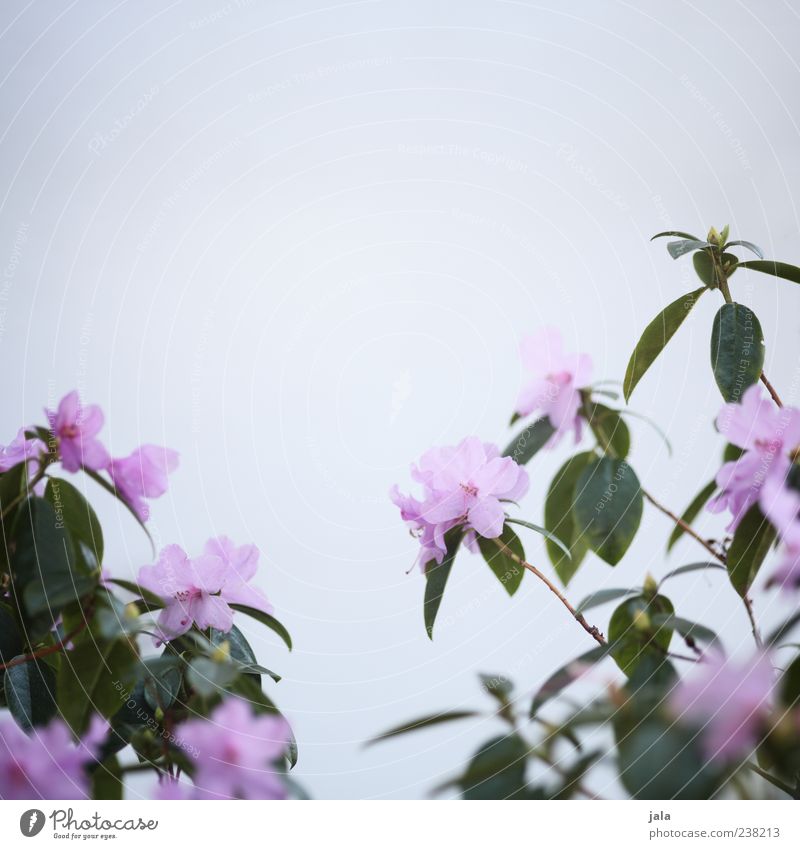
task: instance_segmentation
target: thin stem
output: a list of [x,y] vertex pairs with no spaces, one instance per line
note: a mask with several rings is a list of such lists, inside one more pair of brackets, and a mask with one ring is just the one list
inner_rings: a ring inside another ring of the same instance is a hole
[[755,764],[747,761],[746,766],[755,773],[794,799],[800,799],[800,793],[778,778],[772,775]]
[[66,649],[68,644],[80,633],[88,626],[88,617],[85,617],[83,621],[77,626],[60,641],[52,646],[49,646],[28,654],[17,657],[3,664],[0,664],[0,670],[6,670],[23,664],[32,660],[39,659],[57,653]]
[[768,379],[763,369],[760,375],[760,381],[764,384],[773,400],[779,408],[783,408],[783,403],[770,381]]
[[543,573],[534,566],[518,556],[505,545],[498,537],[494,542],[500,550],[521,566],[529,570],[546,585],[569,611],[572,616],[599,645],[606,645],[606,639],[597,627],[589,625],[582,614],[578,613],[562,593]]
[[754,639],[758,648],[763,649],[763,644],[757,625],[755,618],[752,601],[746,594],[742,598],[751,626]]
[[703,539],[690,525],[658,501],[646,490],[642,489],[642,494],[651,504],[668,517],[688,535],[695,539],[700,544],[715,558],[725,565],[726,559],[724,555],[716,550],[708,541]]

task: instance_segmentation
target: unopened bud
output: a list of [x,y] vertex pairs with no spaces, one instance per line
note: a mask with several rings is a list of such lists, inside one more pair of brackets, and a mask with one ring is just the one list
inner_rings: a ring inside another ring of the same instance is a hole
[[130,619],[135,619],[139,617],[141,612],[138,606],[135,602],[130,602],[125,606],[124,610],[124,614],[125,618]]
[[215,662],[224,662],[230,659],[230,642],[226,640],[217,645],[210,658]]
[[648,573],[643,584],[644,594],[651,597],[656,595],[658,590],[658,583],[650,573]]
[[649,631],[652,623],[649,616],[645,611],[641,610],[636,612],[633,617],[633,626],[636,630],[643,631]]

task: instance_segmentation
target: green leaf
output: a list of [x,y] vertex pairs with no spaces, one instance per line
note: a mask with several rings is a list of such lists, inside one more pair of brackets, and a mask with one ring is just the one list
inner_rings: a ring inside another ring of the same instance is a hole
[[716,382],[725,401],[730,402],[738,402],[747,388],[757,382],[763,367],[765,354],[763,334],[757,317],[748,307],[734,303],[726,303],[721,306],[713,320],[710,351],[712,368]]
[[623,393],[627,403],[635,387],[670,340],[701,296],[707,290],[705,286],[676,299],[657,315],[645,329],[630,358],[623,383]]
[[130,643],[125,638],[105,643],[98,643],[90,636],[77,644],[73,650],[63,653],[59,668],[57,688],[59,712],[77,735],[82,734],[88,725],[92,711],[110,719],[123,705],[128,690],[134,679],[138,659]]
[[765,644],[769,647],[773,646],[777,644],[800,623],[800,610],[792,615],[766,637]]
[[508,445],[501,456],[510,457],[520,465],[524,465],[532,459],[534,455],[545,446],[556,430],[550,422],[549,418],[544,417],[535,421],[518,434]]
[[512,682],[507,678],[501,675],[490,675],[481,673],[479,676],[482,685],[489,694],[499,702],[502,707],[506,707],[510,705],[514,686]]
[[482,715],[475,711],[461,710],[443,712],[427,716],[405,723],[368,740],[364,745],[369,745],[411,732],[457,720],[477,717]]
[[738,267],[757,271],[775,276],[796,283],[800,283],[800,269],[796,266],[786,263],[762,260],[753,260],[739,263]]
[[433,639],[433,628],[450,572],[456,555],[462,539],[463,533],[460,528],[453,528],[445,536],[446,553],[441,565],[431,560],[428,564],[425,572],[426,582],[423,609],[425,626],[429,639]]
[[526,767],[529,750],[528,744],[515,732],[492,740],[482,746],[475,754],[461,780],[462,796],[465,800],[508,799],[523,796],[526,788]]
[[240,667],[240,671],[246,674],[252,674],[260,686],[260,674],[268,674],[277,683],[282,678],[272,671],[260,665],[251,646],[240,630],[234,625],[229,632],[222,632],[214,628],[210,629],[210,641],[215,647],[227,643],[229,647],[230,656]]
[[144,602],[148,610],[157,610],[164,607],[164,601],[160,597],[148,590],[146,590],[134,582],[122,579],[108,578],[103,582],[107,584],[112,584],[128,591],[137,596],[138,596],[137,603],[140,601]]
[[704,625],[667,613],[651,615],[651,620],[654,625],[675,631],[683,637],[685,642],[692,648],[697,640],[721,650],[722,644],[716,632]]
[[[716,490],[716,482],[713,480],[706,484],[698,494],[694,498],[684,511],[680,518],[688,525],[692,523],[711,498]],[[681,526],[676,524],[669,538],[667,545],[667,551],[669,552],[685,532]]]
[[245,605],[235,604],[230,604],[230,608],[243,613],[255,619],[270,629],[280,637],[290,651],[292,650],[292,640],[288,631],[281,622],[271,615]]
[[510,517],[505,519],[507,524],[516,524],[534,531],[539,534],[545,537],[545,539],[550,541],[559,548],[567,557],[571,556],[569,549],[562,540],[545,528],[534,523],[529,522],[525,520]]
[[45,490],[45,499],[52,505],[58,519],[65,524],[73,543],[78,561],[86,573],[97,570],[102,567],[104,543],[100,523],[93,509],[82,493],[66,480],[50,477]]
[[690,252],[700,250],[711,247],[710,243],[704,240],[688,239],[682,239],[682,240],[671,242],[667,244],[667,249],[674,260]]
[[631,441],[629,429],[618,412],[597,402],[584,404],[582,411],[600,446],[604,451],[619,459],[625,459],[629,453]]
[[754,243],[743,240],[735,240],[725,244],[724,248],[726,249],[735,246],[741,246],[746,248],[763,260],[764,255],[762,249]]
[[729,462],[737,460],[746,452],[738,446],[728,443],[725,447],[723,453],[723,462]]
[[679,567],[669,572],[663,577],[659,583],[661,585],[669,579],[680,575],[703,570],[714,569],[724,570],[726,568],[719,563],[711,562],[698,562]]
[[[519,587],[526,569],[512,558],[509,553],[499,548],[495,540],[478,536],[478,546],[484,559],[509,595],[513,596]],[[525,561],[525,553],[521,542],[511,527],[505,524],[499,540],[507,549],[521,560]]]
[[640,588],[610,588],[594,592],[585,597],[576,607],[576,612],[579,614],[617,599],[634,595],[638,595],[642,592]]
[[[717,274],[712,256],[709,251],[697,251],[692,257],[694,268],[700,280],[710,289],[717,289],[719,285]],[[728,253],[723,253],[720,259],[723,273],[726,279],[729,279],[736,270],[738,263],[738,259],[734,254]]]
[[21,654],[24,646],[24,641],[12,608],[0,601],[0,663],[5,664],[13,658]]
[[122,800],[124,795],[121,766],[116,756],[112,754],[100,763],[90,767],[91,781],[91,798],[97,800]]
[[55,672],[43,661],[31,660],[25,663],[10,668],[5,671],[3,683],[8,708],[17,724],[26,731],[36,726],[46,725],[57,713],[55,696],[56,688]]
[[581,655],[560,668],[548,678],[535,694],[531,705],[530,718],[534,718],[542,706],[557,696],[568,686],[578,679],[592,666],[609,655],[614,647],[610,644],[597,646]]
[[573,513],[576,483],[581,474],[593,457],[593,452],[583,452],[569,459],[559,470],[551,483],[546,496],[544,508],[544,526],[547,531],[560,539],[569,548],[570,556],[566,556],[558,545],[548,540],[546,546],[548,556],[563,584],[567,585],[579,567],[588,550],[588,544],[582,538]]
[[697,236],[681,231],[664,231],[654,235],[650,240],[651,241],[663,237],[677,237],[692,241],[700,241]]
[[219,662],[203,656],[199,656],[194,658],[189,662],[186,675],[187,682],[194,690],[206,697],[214,696],[220,693],[225,693],[239,676],[239,670],[235,665],[227,662]]
[[166,662],[157,666],[149,667],[150,674],[145,677],[143,694],[148,706],[154,711],[158,709],[165,711],[173,705],[179,693],[183,680],[182,662],[176,657],[163,657]]
[[648,656],[657,662],[663,659],[669,647],[674,629],[667,624],[660,624],[653,618],[658,614],[674,615],[674,609],[668,598],[658,595],[652,598],[639,596],[627,600],[618,606],[612,615],[609,626],[609,641],[616,645],[612,655],[622,671],[629,677],[635,672],[638,665]]
[[639,526],[643,510],[643,499],[641,487],[635,472],[627,463],[605,455],[593,461],[582,471],[575,488],[574,516],[582,537],[593,551],[610,565],[615,565],[621,560],[631,543]]
[[735,590],[742,598],[746,596],[758,572],[776,537],[776,532],[772,525],[764,518],[756,503],[747,511],[736,529],[727,554],[727,568],[730,581]]

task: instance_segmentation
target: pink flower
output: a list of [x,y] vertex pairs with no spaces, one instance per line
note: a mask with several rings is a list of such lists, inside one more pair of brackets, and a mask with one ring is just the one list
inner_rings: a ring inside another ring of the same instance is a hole
[[796,590],[800,585],[800,491],[787,487],[781,479],[773,478],[766,482],[761,492],[760,503],[763,512],[777,531],[783,543],[782,558],[778,567],[769,580],[769,585],[777,585],[786,590]]
[[548,444],[555,446],[568,431],[573,430],[576,443],[581,439],[582,420],[578,413],[582,402],[579,390],[588,386],[591,378],[592,362],[588,354],[568,354],[564,352],[562,338],[557,330],[550,328],[523,339],[520,347],[523,366],[529,373],[530,381],[520,393],[515,410],[521,417],[537,411],[548,417],[555,431]]
[[757,745],[763,733],[764,723],[771,710],[775,676],[770,660],[766,655],[758,654],[743,663],[730,660],[717,655],[710,655],[698,666],[697,675],[687,681],[683,681],[672,697],[671,706],[680,718],[701,727],[702,745],[707,758],[731,761],[746,757]]
[[144,498],[157,498],[164,494],[168,487],[168,475],[177,469],[179,454],[173,450],[152,445],[142,445],[126,458],[110,460],[109,473],[119,494],[143,522],[149,519],[150,508]]
[[390,497],[394,504],[400,509],[401,517],[414,537],[418,538],[420,543],[418,562],[423,572],[429,562],[441,563],[446,553],[446,548],[444,542],[444,534],[450,527],[455,526],[454,522],[436,525],[426,521],[423,515],[423,504],[412,496],[402,494],[396,484],[390,491]]
[[156,564],[141,567],[137,579],[139,586],[159,596],[166,604],[160,613],[157,624],[163,641],[174,639],[189,630],[194,622],[201,630],[211,627],[226,632],[232,628],[233,612],[225,600],[219,594],[227,578],[227,568],[221,558],[205,554],[191,560],[180,546],[173,544],[162,549]]
[[85,768],[94,761],[108,729],[108,722],[95,715],[84,739],[76,745],[67,726],[61,719],[53,719],[47,726],[34,728],[29,737],[8,717],[0,719],[0,798],[7,800],[48,799],[89,799],[89,781]]
[[104,417],[100,408],[95,405],[81,407],[78,391],[72,391],[61,400],[57,412],[45,411],[54,436],[57,440],[62,464],[66,471],[77,472],[82,466],[95,471],[105,468],[111,460],[105,448],[95,437],[103,425]]
[[[291,731],[283,718],[273,715],[254,715],[246,701],[234,697],[225,699],[206,719],[192,719],[178,726],[175,732],[178,743],[196,755],[193,778],[195,786],[193,797],[197,799],[285,799],[288,793],[276,767],[286,750]],[[181,788],[170,788],[166,792],[181,793]]]
[[225,580],[221,589],[221,597],[230,604],[239,604],[254,608],[270,615],[274,612],[274,608],[260,589],[246,583],[253,578],[257,570],[260,553],[257,547],[251,543],[237,547],[227,536],[222,536],[208,540],[204,548],[205,554],[219,557],[226,566]]
[[44,443],[39,438],[26,438],[25,433],[25,428],[20,428],[17,435],[11,443],[4,447],[0,445],[0,473],[6,472],[20,463],[38,459],[47,449]]
[[419,467],[412,474],[426,486],[426,497],[423,503],[423,515],[426,521],[439,525],[451,523],[463,524],[485,538],[497,538],[502,532],[506,514],[500,499],[513,501],[522,497],[528,489],[528,473],[510,457],[501,457],[496,445],[481,442],[477,437],[468,437],[456,446],[429,450],[421,459]]
[[708,503],[708,509],[715,514],[729,508],[733,517],[728,530],[735,530],[747,510],[758,501],[761,490],[767,480],[773,476],[783,479],[790,465],[788,454],[800,443],[800,410],[793,408],[776,408],[770,400],[763,397],[760,386],[755,383],[743,393],[741,404],[731,403],[725,405],[717,418],[717,429],[733,444],[746,451],[739,459],[724,464],[717,475],[716,481],[722,492]]

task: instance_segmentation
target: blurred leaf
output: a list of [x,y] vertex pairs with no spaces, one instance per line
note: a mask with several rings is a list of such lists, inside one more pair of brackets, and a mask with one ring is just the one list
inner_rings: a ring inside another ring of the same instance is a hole
[[746,248],[763,260],[764,255],[762,249],[754,243],[743,240],[730,241],[725,245],[725,249],[736,246],[741,246]]
[[[481,554],[509,596],[513,596],[519,587],[525,572],[525,568],[511,557],[509,553],[499,548],[495,540],[478,536],[477,540]],[[507,549],[522,561],[525,561],[525,553],[521,542],[513,530],[508,524],[504,524],[502,533],[499,540]]]
[[618,410],[620,416],[631,416],[647,423],[660,437],[664,443],[669,456],[672,456],[673,450],[671,442],[663,430],[654,420],[649,417],[630,409]]
[[609,641],[616,645],[612,655],[620,668],[628,677],[632,676],[643,658],[650,656],[657,662],[661,661],[668,651],[673,631],[672,626],[666,622],[660,623],[655,619],[657,614],[665,614],[669,617],[673,617],[674,609],[668,598],[658,595],[653,598],[639,596],[625,601],[617,607],[612,615],[609,626]]
[[534,718],[542,706],[558,695],[568,686],[578,679],[592,666],[609,655],[614,647],[610,644],[595,647],[574,659],[560,668],[548,678],[535,694],[531,706],[530,717]]
[[578,605],[576,609],[576,613],[583,613],[588,610],[620,598],[632,595],[637,595],[641,593],[641,588],[630,588],[626,589],[616,588],[610,588],[594,592],[583,599]]
[[104,581],[105,584],[112,584],[126,590],[134,595],[138,596],[135,603],[139,603],[140,600],[146,604],[148,610],[157,610],[164,607],[164,602],[160,597],[148,590],[141,587],[135,582],[114,578],[109,578]]
[[650,240],[652,241],[658,238],[665,237],[677,237],[691,241],[700,241],[697,237],[682,231],[664,231],[654,235]]
[[711,247],[710,243],[706,241],[693,239],[682,239],[667,244],[667,249],[674,260],[690,252],[700,250]]
[[520,465],[525,465],[545,446],[556,430],[550,422],[549,417],[536,420],[517,435],[508,445],[505,449],[502,456],[510,457]]
[[463,536],[462,528],[453,528],[445,536],[446,553],[441,565],[431,560],[428,564],[425,572],[426,582],[423,609],[425,626],[428,636],[432,641],[433,635],[433,628],[438,612],[449,575]]
[[562,582],[566,586],[574,575],[588,550],[588,544],[582,537],[574,515],[575,490],[577,481],[583,471],[594,456],[592,452],[583,452],[572,457],[561,467],[552,481],[548,490],[544,507],[544,524],[547,531],[560,539],[568,547],[571,556],[567,557],[558,545],[548,540],[546,546],[548,556]]
[[602,404],[594,402],[584,404],[582,412],[602,449],[618,459],[625,459],[629,453],[631,441],[629,429],[618,412]]
[[66,480],[50,477],[45,488],[45,498],[52,506],[58,518],[65,524],[73,543],[77,557],[86,572],[90,573],[102,567],[104,548],[102,530],[98,519],[93,509],[82,493]]
[[709,569],[714,569],[725,570],[725,567],[721,564],[713,562],[699,562],[697,563],[687,564],[669,572],[662,578],[659,584],[662,584],[669,579],[680,575],[698,571],[703,571]]
[[606,456],[594,460],[582,471],[575,488],[574,516],[582,537],[593,551],[610,565],[615,565],[621,560],[631,543],[639,526],[643,510],[643,499],[641,487],[635,472],[627,462]]
[[742,305],[734,303],[726,303],[721,306],[713,321],[710,352],[712,369],[717,384],[725,402],[738,402],[747,388],[757,382],[763,368],[765,352],[763,335],[759,321],[751,309]]
[[292,649],[292,641],[289,632],[281,622],[271,615],[247,606],[238,604],[230,604],[230,608],[243,613],[255,619],[270,629],[280,637],[290,651]]
[[800,283],[800,268],[787,263],[762,260],[752,260],[739,263],[738,267],[757,271],[775,276],[796,283]]
[[482,746],[473,757],[461,781],[462,797],[467,800],[496,799],[511,799],[524,794],[526,787],[526,767],[529,750],[527,743],[517,734],[510,734],[492,740]]
[[736,529],[727,554],[727,568],[730,581],[737,593],[744,598],[747,594],[758,572],[776,537],[776,532],[772,525],[763,517],[756,503],[745,514]]
[[706,626],[668,613],[651,615],[651,621],[655,626],[673,630],[682,636],[688,645],[693,645],[696,640],[722,651],[722,645],[716,632]]
[[[700,492],[696,495],[680,517],[687,525],[691,524],[712,497],[716,489],[716,482],[712,480],[704,486]],[[676,525],[669,538],[667,545],[668,553],[684,533],[684,529],[680,525]]]
[[772,631],[766,638],[765,643],[768,647],[774,646],[777,644],[800,623],[800,610],[785,620],[782,624]]
[[482,715],[475,711],[461,710],[463,711],[449,711],[430,715],[405,723],[368,740],[364,745],[369,745],[411,732],[457,720],[477,717]]
[[728,443],[725,447],[723,453],[723,462],[729,462],[737,460],[746,452],[738,446]]
[[549,531],[545,528],[536,524],[520,519],[508,517],[505,523],[519,525],[535,532],[539,534],[559,548],[567,557],[571,557],[569,548],[553,533]]
[[8,708],[17,724],[23,729],[27,731],[36,726],[46,725],[56,714],[57,710],[55,697],[56,687],[55,673],[45,662],[34,660],[10,668],[5,671],[3,682]]
[[630,400],[633,390],[678,329],[707,287],[701,287],[676,299],[657,315],[645,329],[630,358],[623,383],[623,391],[626,402]]
[[24,641],[12,608],[0,601],[0,663],[5,664],[13,658],[21,654],[24,646]]
[[143,694],[148,706],[154,711],[158,709],[165,711],[172,707],[180,691],[183,680],[182,664],[178,658],[164,658],[165,661],[171,661],[149,669],[151,673],[145,677]]
[[121,766],[116,756],[112,754],[100,763],[95,764],[90,768],[91,782],[91,798],[97,800],[122,800],[124,795]]

